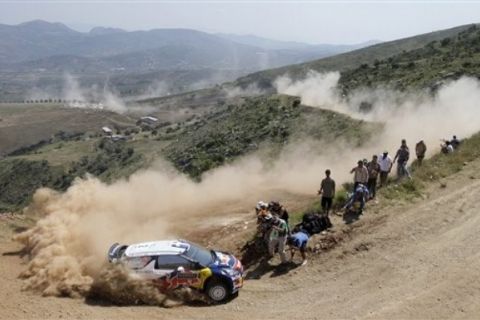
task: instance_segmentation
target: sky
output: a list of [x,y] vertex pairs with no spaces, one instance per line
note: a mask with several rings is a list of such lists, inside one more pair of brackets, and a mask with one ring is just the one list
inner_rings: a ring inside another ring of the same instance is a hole
[[227,0],[205,1],[157,1],[153,0],[143,1],[100,1],[96,0],[78,1],[61,0],[47,1],[0,0],[0,24],[14,24],[37,19],[53,22],[62,22],[79,31],[87,31],[95,26],[117,27],[129,30],[147,30],[157,28],[186,28],[215,33],[253,34],[273,39],[311,43],[352,44],[372,40],[391,40],[465,24],[480,22],[480,1],[417,1],[413,0],[385,1],[325,1],[317,0],[299,1],[243,0],[231,1]]

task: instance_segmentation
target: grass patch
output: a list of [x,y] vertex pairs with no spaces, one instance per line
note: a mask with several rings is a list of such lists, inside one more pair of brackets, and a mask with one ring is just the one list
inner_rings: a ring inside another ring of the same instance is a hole
[[379,192],[385,199],[390,200],[412,200],[422,196],[422,191],[425,187],[423,183],[417,178],[413,178],[411,179],[406,179],[402,182],[398,184],[391,184],[380,190]]

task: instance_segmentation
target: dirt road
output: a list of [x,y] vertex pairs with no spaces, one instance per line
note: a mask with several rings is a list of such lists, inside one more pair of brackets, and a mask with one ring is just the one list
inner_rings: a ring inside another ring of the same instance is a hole
[[21,280],[16,278],[24,265],[19,255],[14,253],[20,246],[5,240],[0,243],[0,319],[33,318],[123,319],[136,317],[140,319],[284,319],[345,318],[373,319],[398,318],[480,318],[480,178],[480,160],[469,164],[456,176],[445,179],[443,188],[438,184],[431,184],[425,198],[410,204],[397,204],[380,211],[370,208],[362,219],[355,223],[352,240],[344,242],[333,250],[310,259],[307,266],[295,269],[285,274],[278,275],[273,267],[260,269],[260,279],[247,280],[239,298],[225,305],[205,307],[184,306],[168,309],[156,307],[126,307],[94,305],[78,299],[42,297],[30,292],[21,291]]

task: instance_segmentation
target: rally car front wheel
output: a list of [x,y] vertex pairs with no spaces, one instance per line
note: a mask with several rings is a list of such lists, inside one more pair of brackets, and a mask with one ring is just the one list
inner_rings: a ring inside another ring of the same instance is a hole
[[225,282],[218,280],[214,279],[208,283],[206,289],[207,296],[216,303],[220,303],[225,301],[228,299],[229,295],[229,290],[227,285]]

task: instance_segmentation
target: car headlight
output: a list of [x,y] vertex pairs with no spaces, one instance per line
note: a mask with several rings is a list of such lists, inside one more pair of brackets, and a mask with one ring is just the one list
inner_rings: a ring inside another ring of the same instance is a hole
[[236,276],[238,274],[237,271],[236,271],[232,269],[222,269],[222,273],[225,275],[232,277]]

